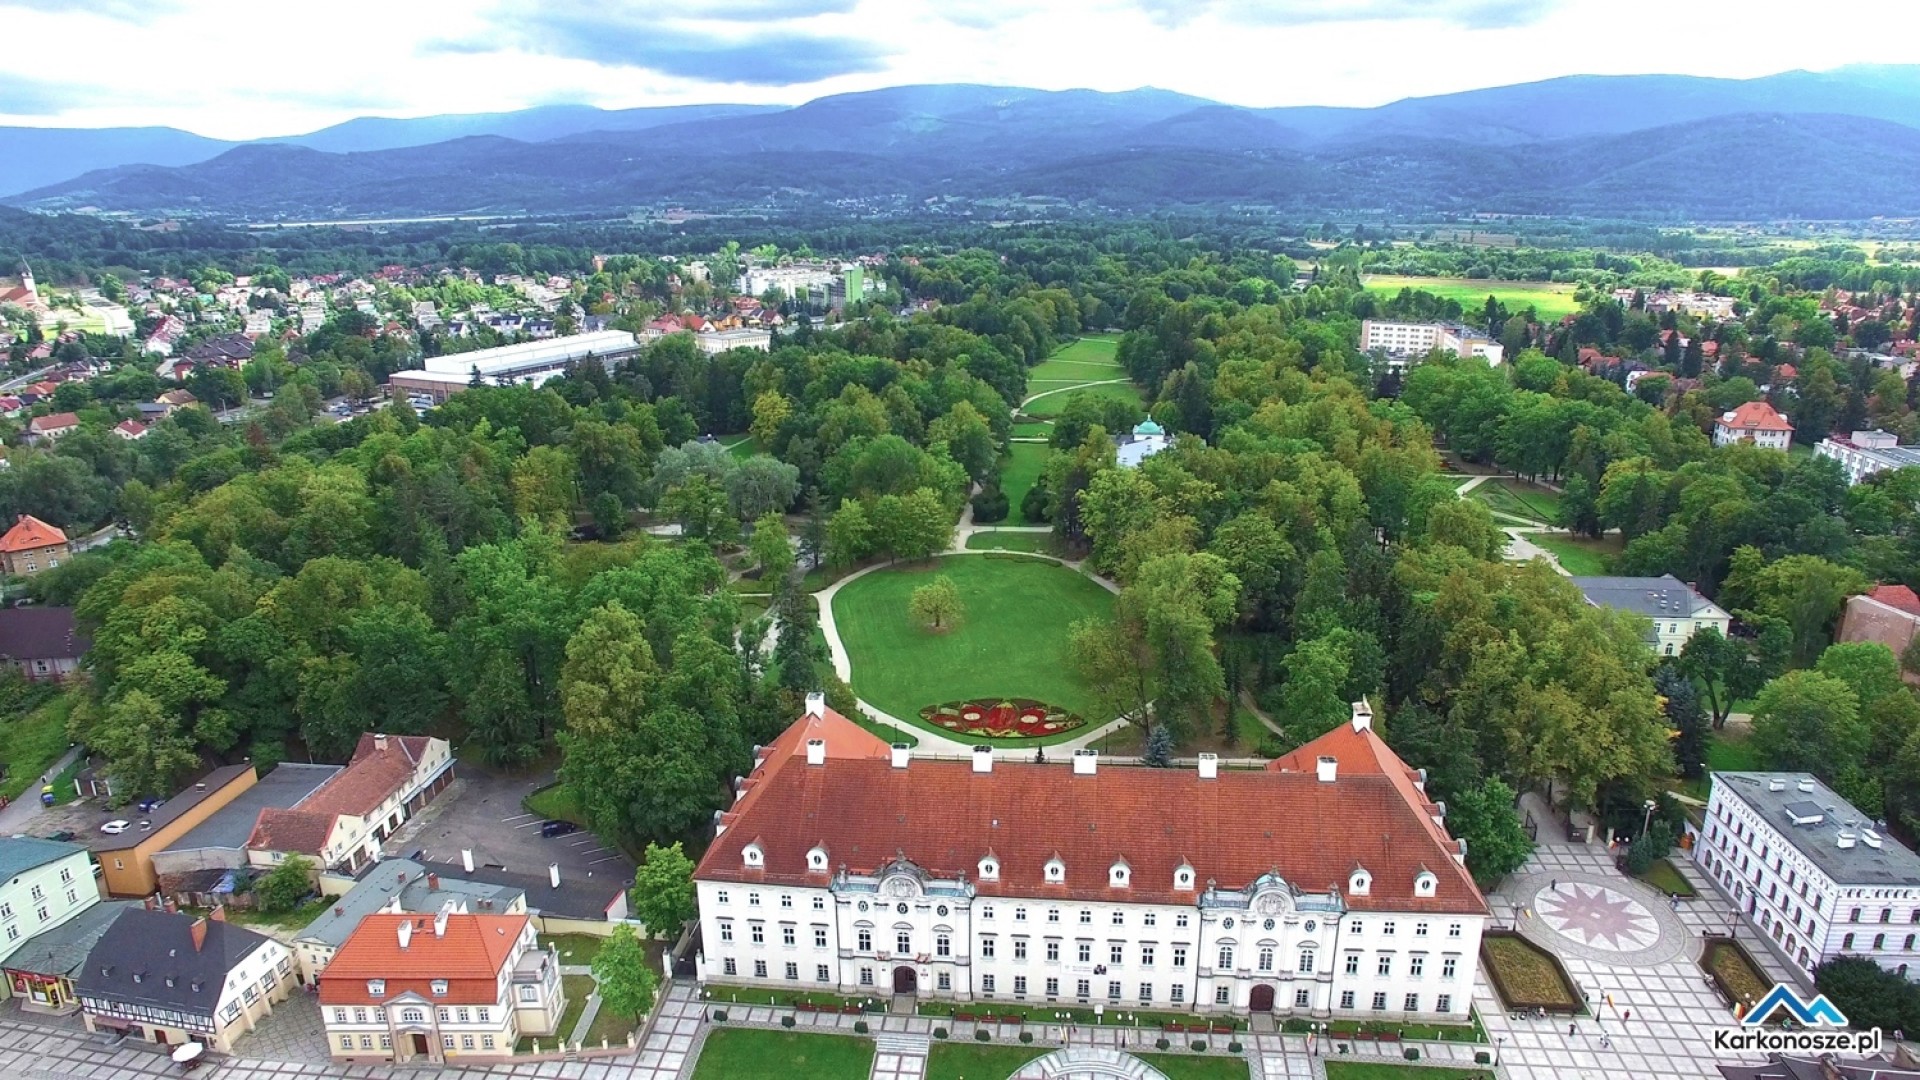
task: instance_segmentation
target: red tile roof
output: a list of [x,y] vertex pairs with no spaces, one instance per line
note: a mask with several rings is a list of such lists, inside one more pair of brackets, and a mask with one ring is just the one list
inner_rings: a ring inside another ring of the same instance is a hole
[[0,551],[14,552],[35,550],[66,543],[68,538],[63,531],[31,515],[20,515],[14,525],[0,538]]
[[349,763],[295,808],[262,810],[247,847],[265,850],[320,853],[339,815],[363,817],[406,788],[432,740],[424,736],[381,736],[364,732]]
[[1870,599],[1913,615],[1920,615],[1920,595],[1916,595],[1915,591],[1907,586],[1897,584],[1893,585],[1878,585],[1867,594]]
[[29,424],[29,431],[36,433],[44,433],[78,426],[79,422],[77,415],[71,412],[50,414],[32,419]]
[[[494,1004],[499,1001],[499,979],[529,921],[526,915],[448,914],[443,936],[434,935],[435,915],[377,913],[365,917],[329,963],[319,992],[322,1004],[362,1005],[381,1004],[410,991],[434,1004]],[[368,979],[385,980],[384,993],[377,998],[366,991]],[[398,932],[401,922],[413,924],[406,949],[400,946]],[[447,980],[448,990],[444,996],[433,996],[430,983],[439,979]]]
[[[1198,879],[1237,888],[1272,870],[1305,891],[1343,890],[1357,863],[1374,877],[1369,894],[1348,899],[1355,909],[1485,913],[1487,908],[1403,764],[1373,736],[1349,737],[1337,731],[1296,751],[1308,762],[1324,753],[1341,759],[1336,780],[1322,783],[1311,770],[1229,771],[1202,780],[1195,770],[1108,766],[1077,776],[1066,761],[1043,764],[1003,759],[981,774],[968,761],[912,760],[905,769],[891,767],[887,744],[830,711],[795,723],[766,752],[696,872],[700,879],[819,887],[830,875],[806,870],[808,851],[824,845],[830,867],[870,872],[901,855],[935,875],[968,875],[981,895],[1160,903],[1194,903],[1197,894],[1173,889],[1175,869],[1189,863]],[[1423,867],[1439,877],[1436,896],[1415,898],[1414,879]],[[1066,884],[1044,884],[1044,866],[1057,852],[1067,865]],[[998,881],[978,880],[977,862],[991,850],[1001,864]],[[826,764],[807,765],[804,745],[810,737],[827,740]],[[1110,887],[1108,870],[1121,858],[1132,868],[1131,887]],[[763,868],[746,869],[742,849],[756,841],[763,851]]]
[[1749,402],[1720,417],[1717,422],[1721,426],[1743,431],[1792,431],[1793,427],[1782,414],[1765,402]]

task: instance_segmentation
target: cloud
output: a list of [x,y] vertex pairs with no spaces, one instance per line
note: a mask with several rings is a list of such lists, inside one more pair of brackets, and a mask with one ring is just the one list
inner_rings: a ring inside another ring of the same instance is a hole
[[10,75],[0,81],[0,115],[27,116],[53,116],[72,110],[113,100],[115,96],[88,85],[74,84]]
[[1540,21],[1560,6],[1560,0],[1139,0],[1140,9],[1165,26],[1179,26],[1205,15],[1215,15],[1223,21],[1245,25],[1299,25],[1340,22],[1431,20],[1466,29],[1497,29],[1529,25]]
[[[186,0],[89,0],[84,10],[84,14],[119,22],[146,26],[158,19],[182,11]],[[29,0],[0,0],[0,12],[8,9],[27,10],[43,10],[47,5]]]

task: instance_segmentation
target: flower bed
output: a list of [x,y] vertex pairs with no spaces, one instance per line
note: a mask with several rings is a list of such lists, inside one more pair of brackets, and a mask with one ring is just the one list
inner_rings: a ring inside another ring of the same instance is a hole
[[1582,999],[1557,959],[1550,953],[1513,933],[1488,932],[1482,939],[1482,958],[1491,982],[1507,1009],[1543,1009],[1549,1012],[1572,1013],[1582,1011]]
[[1034,699],[979,699],[929,706],[921,710],[921,720],[938,728],[969,736],[1010,739],[1033,738],[1054,736],[1085,725],[1083,718]]
[[1726,1000],[1733,1004],[1737,1012],[1741,1014],[1773,989],[1773,981],[1767,978],[1744,948],[1731,938],[1713,936],[1708,938],[1700,963]]

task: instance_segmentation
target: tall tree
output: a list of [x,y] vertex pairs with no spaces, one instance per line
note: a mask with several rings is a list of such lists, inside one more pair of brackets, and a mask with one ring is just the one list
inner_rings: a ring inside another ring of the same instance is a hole
[[631,912],[647,929],[649,937],[676,936],[683,925],[698,916],[693,878],[694,866],[679,840],[666,847],[650,843],[645,850],[644,860],[637,870],[632,895]]
[[615,927],[594,957],[591,967],[602,1006],[617,1015],[637,1019],[651,1009],[658,986],[658,979],[637,936],[631,927],[623,924]]

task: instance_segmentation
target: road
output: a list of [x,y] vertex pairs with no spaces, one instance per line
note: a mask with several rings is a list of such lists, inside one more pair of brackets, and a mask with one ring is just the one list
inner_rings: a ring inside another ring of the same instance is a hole
[[[37,797],[39,784],[32,784],[22,793],[21,797],[5,808],[0,808],[0,836],[9,836],[26,831],[26,827],[45,810]],[[43,774],[48,777],[56,776],[66,768],[80,752],[81,747],[73,746]]]

